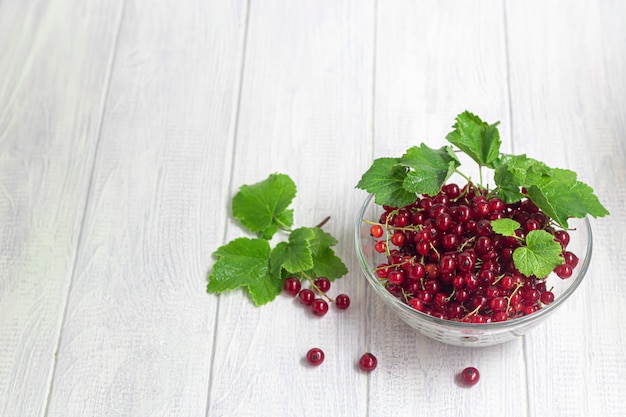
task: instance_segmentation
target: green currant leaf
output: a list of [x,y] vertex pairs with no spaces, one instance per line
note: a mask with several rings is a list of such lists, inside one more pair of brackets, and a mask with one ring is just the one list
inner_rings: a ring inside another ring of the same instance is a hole
[[216,250],[213,255],[217,260],[208,278],[207,292],[212,293],[219,293],[241,287],[246,287],[254,303],[258,306],[265,304],[273,300],[280,292],[282,288],[282,282],[271,277],[269,270],[270,244],[264,239],[252,239],[243,237],[234,240]]
[[601,204],[590,186],[576,179],[576,173],[570,170],[560,169],[557,168],[552,170],[552,175],[543,177],[533,185],[528,188],[528,195],[535,204],[562,227],[568,229],[568,218],[572,217],[577,218],[584,218],[587,214],[596,217],[602,217],[609,214],[608,210]]
[[372,165],[363,175],[356,187],[366,191],[374,195],[375,204],[386,205],[394,207],[402,207],[415,202],[416,198],[415,193],[409,192],[403,188],[403,183],[407,175],[405,167],[398,165],[399,158],[379,158],[374,160]]
[[289,236],[288,242],[279,242],[271,252],[270,260],[271,270],[273,277],[282,268],[291,273],[295,273],[305,271],[311,269],[314,265],[311,250],[311,245],[310,241],[314,238],[315,234],[310,228],[303,227],[294,230]]
[[339,257],[335,255],[333,249],[327,247],[318,251],[313,257],[314,266],[310,272],[310,274],[318,277],[322,276],[326,277],[331,281],[341,277],[348,273],[348,269]]
[[403,188],[407,191],[414,193],[423,194],[434,195],[438,193],[445,182],[454,172],[460,163],[448,146],[437,149],[430,148],[424,144],[418,146],[410,147],[400,159],[399,164],[409,168],[410,169],[403,182]]
[[309,273],[314,276],[324,276],[332,281],[343,276],[348,273],[348,269],[342,261],[335,253],[331,247],[337,245],[337,240],[331,235],[318,227],[311,228],[315,236],[310,241],[314,267]]
[[553,235],[543,230],[535,230],[528,233],[526,237],[526,246],[518,247],[513,253],[513,259],[515,267],[523,274],[527,276],[534,275],[539,278],[543,278],[548,276],[553,271],[555,267],[563,263],[563,259],[561,256],[562,248],[560,244],[555,240]]
[[492,220],[491,222],[492,230],[496,233],[505,236],[515,236],[515,231],[521,227],[520,223],[514,220],[507,218],[501,218],[503,219]]
[[276,216],[277,221],[273,221],[271,225],[267,228],[260,232],[259,233],[259,237],[264,238],[262,239],[270,240],[273,236],[279,229],[279,224],[287,226],[291,226],[293,223],[293,210],[289,209],[284,211]]
[[494,181],[498,188],[498,196],[507,203],[512,203],[520,200],[525,197],[520,191],[521,187],[528,187],[540,181],[545,176],[551,175],[553,171],[548,166],[541,162],[523,155],[503,155],[497,160],[494,176]]
[[334,246],[338,243],[336,239],[330,234],[318,227],[310,228],[314,236],[310,239],[310,246],[312,255],[314,256],[320,252],[332,246]]
[[501,141],[497,127],[500,122],[490,125],[483,121],[477,116],[467,111],[456,116],[456,123],[452,126],[454,130],[445,137],[449,142],[456,146],[468,155],[481,166],[486,166],[493,169],[500,154],[500,149]]
[[293,215],[291,211],[286,211],[296,194],[296,186],[289,176],[282,174],[271,174],[267,179],[254,184],[241,186],[237,194],[232,199],[232,213],[245,227],[268,240],[280,228],[292,226]]

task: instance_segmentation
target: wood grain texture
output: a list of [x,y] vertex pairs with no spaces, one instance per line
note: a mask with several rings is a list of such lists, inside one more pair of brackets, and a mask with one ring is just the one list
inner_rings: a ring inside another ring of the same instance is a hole
[[187,1],[182,8],[179,1],[158,2],[128,1],[125,5],[92,186],[84,223],[83,236],[59,351],[48,416],[196,416],[205,415],[213,341],[216,300],[205,293],[207,273],[213,244],[223,236],[227,192],[231,165],[246,8],[246,3]]
[[48,394],[62,319],[74,265],[81,223],[93,161],[120,12],[120,1],[85,5],[82,1],[62,0],[44,2],[7,0],[0,3],[0,163],[0,216],[2,223],[0,246],[0,416],[28,416],[43,415]]
[[[269,1],[251,3],[240,113],[231,194],[241,185],[260,181],[273,172],[283,172],[291,176],[299,188],[294,204],[296,226],[312,226],[328,215],[333,216],[324,229],[338,238],[337,251],[352,273],[332,284],[331,295],[347,292],[355,301],[348,311],[340,312],[333,309],[321,319],[315,317],[294,299],[281,295],[271,304],[257,308],[240,291],[220,296],[215,358],[212,365],[212,385],[209,397],[209,416],[322,416],[326,415],[365,416],[367,376],[354,371],[356,363],[365,348],[366,330],[364,323],[365,283],[358,270],[352,238],[356,215],[364,197],[354,187],[370,160],[371,138],[371,100],[374,9],[372,2]],[[326,362],[319,368],[308,368],[302,361],[307,351],[316,345],[326,352]],[[236,224],[229,224],[227,240],[244,235]]]
[[507,3],[507,25],[509,32],[513,134],[516,152],[525,152],[552,165],[575,170],[581,180],[591,185],[611,213],[610,217],[592,221],[594,236],[594,251],[592,264],[580,290],[544,325],[544,331],[534,332],[525,339],[528,371],[529,414],[578,416],[595,415],[622,416],[625,397],[619,381],[626,370],[626,358],[621,347],[626,339],[626,329],[619,318],[625,315],[623,277],[626,272],[621,253],[626,245],[626,240],[620,220],[624,215],[626,184],[625,157],[626,111],[626,35],[623,29],[626,8],[623,2],[602,2],[578,1],[567,5],[534,1],[523,4]]
[[[0,416],[387,416],[391,415],[518,416],[623,416],[626,400],[621,388],[626,362],[621,346],[626,342],[624,273],[626,177],[626,3],[614,1],[408,1],[169,0],[159,1],[0,0],[0,327]],[[504,152],[521,153],[575,171],[592,186],[613,215],[592,221],[595,259],[579,291],[545,323],[521,339],[490,348],[464,349],[432,342],[398,321],[367,286],[354,253],[353,227],[365,193],[353,188],[374,157],[398,155],[419,142],[441,147],[456,114],[467,109],[500,126]],[[296,226],[313,226],[330,213],[325,229],[339,239],[337,249],[351,273],[332,284],[331,295],[346,293],[353,299],[350,309],[318,319],[285,294],[264,307],[254,307],[242,290],[215,296],[204,293],[213,250],[229,240],[246,235],[230,215],[230,201],[240,185],[260,181],[276,171],[293,177],[299,189],[294,204]],[[455,384],[455,375],[468,364],[479,367],[482,381],[469,390]],[[380,366],[368,376],[357,369],[358,357],[367,350],[377,355]],[[313,345],[323,348],[327,358],[320,368],[307,367],[302,358]]]
[[[424,2],[394,1],[378,3],[374,157],[401,156],[407,148],[424,143],[436,149],[448,143],[444,140],[459,112],[469,110],[491,123],[499,120],[504,152],[511,150],[509,118],[505,30],[501,2]],[[371,350],[378,355],[380,367],[371,377],[368,402],[370,415],[427,415],[484,416],[523,415],[526,401],[526,381],[522,339],[498,346],[472,349],[448,346],[429,340],[398,320],[394,313],[383,304],[373,292],[368,297],[368,313],[371,317]],[[481,382],[470,390],[455,384],[456,375],[467,366],[476,366],[481,372]],[[471,175],[475,170],[464,165],[461,170]],[[503,384],[503,375],[511,376]]]

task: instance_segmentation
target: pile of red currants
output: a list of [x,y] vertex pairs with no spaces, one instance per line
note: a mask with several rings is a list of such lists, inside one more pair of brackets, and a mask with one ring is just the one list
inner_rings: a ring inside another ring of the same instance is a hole
[[[560,228],[528,198],[509,204],[470,183],[462,187],[450,182],[435,196],[419,196],[414,203],[404,207],[383,207],[384,211],[377,222],[371,222],[370,234],[377,240],[373,249],[386,256],[386,261],[376,267],[375,272],[381,283],[392,294],[416,310],[443,319],[475,323],[499,322],[531,314],[554,300],[554,294],[547,286],[545,278],[524,275],[516,268],[513,258],[514,250],[524,243],[526,235],[533,230],[545,230],[561,245],[563,262],[553,270],[562,280],[571,277],[579,258],[567,249],[570,237],[567,231]],[[492,221],[506,218],[514,220],[520,225],[513,236],[499,235],[492,230]]]

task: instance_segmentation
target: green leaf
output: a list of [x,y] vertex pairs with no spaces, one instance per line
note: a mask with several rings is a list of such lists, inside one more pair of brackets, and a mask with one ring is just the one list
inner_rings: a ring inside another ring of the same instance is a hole
[[430,148],[424,144],[409,148],[401,158],[399,164],[404,166],[410,168],[403,182],[403,188],[407,191],[420,194],[434,195],[438,193],[445,182],[454,172],[460,163],[448,146],[437,149]]
[[241,287],[246,287],[254,303],[258,306],[265,304],[273,300],[280,292],[282,288],[282,282],[271,277],[269,270],[270,244],[264,239],[252,239],[243,237],[234,240],[216,250],[213,254],[217,259],[208,278],[207,292],[212,293],[219,293]]
[[341,277],[348,273],[348,269],[339,257],[335,255],[335,252],[330,248],[326,248],[316,253],[313,258],[314,266],[310,273],[318,277],[322,276],[326,277],[331,281]]
[[289,176],[282,174],[271,174],[267,179],[254,184],[241,186],[237,194],[232,199],[232,213],[245,227],[266,239],[270,239],[279,228],[292,226],[293,214],[291,210],[287,210],[296,194],[296,186]]
[[332,246],[334,246],[338,243],[336,239],[330,234],[318,227],[310,228],[314,236],[310,240],[311,253],[315,256],[315,255]]
[[270,240],[273,236],[279,229],[279,225],[291,226],[293,223],[293,209],[288,209],[277,215],[276,218],[269,227],[258,233],[261,238],[268,240]]
[[525,155],[502,155],[497,161],[494,176],[494,181],[498,187],[498,191],[499,197],[507,203],[512,203],[520,200],[525,197],[520,191],[521,187],[528,187],[540,181],[545,176],[552,175],[552,169],[543,163],[534,159],[529,158]]
[[553,271],[555,267],[563,263],[563,259],[561,256],[562,248],[560,244],[555,240],[553,235],[543,230],[535,230],[528,233],[526,237],[526,246],[518,247],[513,253],[514,266],[523,274],[527,276],[534,275],[539,278],[543,278],[548,276]]
[[416,198],[415,193],[409,192],[403,188],[403,183],[407,175],[405,167],[398,165],[399,158],[379,158],[374,160],[372,165],[363,175],[356,187],[366,191],[374,195],[374,199],[376,204],[394,207],[402,207],[415,202]]
[[447,135],[446,139],[467,154],[480,165],[493,168],[500,154],[500,148],[501,142],[497,128],[499,121],[491,125],[483,121],[477,116],[467,111],[456,116],[456,123],[452,126],[454,130]]
[[280,278],[285,270],[292,275],[302,271],[311,276],[325,276],[331,281],[346,274],[348,269],[330,247],[337,244],[337,240],[331,235],[318,227],[311,228],[303,227],[293,231],[290,235],[289,242],[279,242],[271,253],[270,264],[270,274],[275,277]]
[[311,249],[311,245],[310,241],[315,237],[315,233],[309,228],[304,227],[297,229],[290,233],[288,242],[279,242],[271,252],[270,261],[272,275],[276,276],[281,267],[290,273],[295,273],[304,271],[313,268],[314,264]]
[[562,228],[568,228],[568,218],[572,217],[577,218],[584,218],[587,214],[596,217],[602,217],[609,214],[608,210],[601,204],[590,186],[576,179],[576,173],[570,170],[560,169],[557,168],[552,170],[551,176],[544,176],[534,184],[528,188],[528,195],[535,204],[545,213],[557,222]]
[[515,236],[515,231],[521,227],[520,223],[514,220],[507,218],[501,218],[503,219],[492,220],[491,222],[492,230],[496,233],[505,236]]

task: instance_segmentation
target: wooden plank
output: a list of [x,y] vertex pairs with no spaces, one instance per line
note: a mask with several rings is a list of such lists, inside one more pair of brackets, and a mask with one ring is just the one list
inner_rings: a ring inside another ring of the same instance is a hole
[[43,415],[49,390],[60,328],[72,274],[101,118],[103,104],[121,9],[119,1],[103,2],[85,7],[81,1],[59,0],[46,2],[6,0],[0,3],[0,150],[0,216],[2,223],[0,246],[0,416],[30,416]]
[[205,294],[206,278],[214,243],[223,239],[239,86],[246,7],[246,2],[171,1],[156,2],[126,1],[92,186],[59,354],[47,416],[114,416],[201,415],[205,414],[216,316],[216,299]]
[[623,280],[626,268],[620,253],[626,244],[621,221],[625,213],[626,186],[624,182],[626,118],[626,39],[623,28],[626,21],[626,5],[622,2],[550,2],[530,1],[523,5],[509,2],[506,6],[511,62],[511,89],[513,124],[513,138],[518,152],[525,152],[554,166],[571,169],[578,173],[581,180],[591,185],[612,214],[607,218],[592,221],[594,236],[593,261],[585,279],[578,291],[545,325],[542,332],[536,332],[526,339],[526,357],[529,379],[529,415],[622,415],[626,400],[620,382],[626,370],[626,360],[621,347],[626,341],[626,329],[619,318],[625,315]]
[[[504,152],[511,151],[507,80],[506,49],[502,3],[492,1],[466,2],[461,1],[435,2],[394,1],[379,2],[377,28],[374,157],[401,156],[407,148],[422,143],[438,148],[447,144],[445,136],[449,132],[457,114],[468,109],[490,123],[499,120]],[[370,349],[379,359],[379,368],[370,376],[369,411],[371,415],[443,415],[470,416],[523,415],[526,405],[526,385],[523,357],[523,344],[521,338],[503,345],[484,348],[463,348],[444,345],[422,336],[399,320],[371,291],[368,299],[370,322]],[[466,366],[476,366],[482,374],[480,383],[470,390],[464,389],[455,382],[456,375]],[[460,170],[471,174],[476,171],[464,164]]]
[[[254,307],[241,291],[220,295],[218,339],[212,370],[213,380],[209,398],[209,416],[297,415],[302,416],[338,415],[362,416],[366,414],[366,376],[354,370],[355,364],[365,348],[365,284],[354,255],[353,226],[364,195],[354,189],[361,173],[370,162],[372,62],[374,11],[372,2],[269,1],[251,4],[242,95],[242,103],[235,154],[232,193],[241,185],[260,181],[273,172],[283,172],[291,176],[299,188],[294,204],[296,226],[312,226],[328,215],[333,216],[324,229],[340,239],[336,249],[351,271],[350,275],[334,282],[329,294],[348,293],[355,301],[348,310],[339,313],[332,305],[328,315],[317,319],[294,299],[282,294],[273,302],[260,308]],[[306,352],[315,345],[326,352],[326,361],[318,368],[309,368],[302,362]],[[227,240],[246,234],[235,224],[229,224]]]

